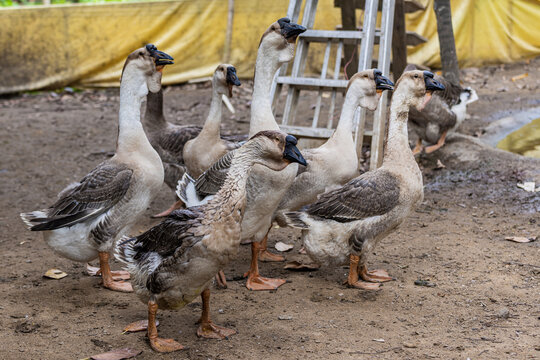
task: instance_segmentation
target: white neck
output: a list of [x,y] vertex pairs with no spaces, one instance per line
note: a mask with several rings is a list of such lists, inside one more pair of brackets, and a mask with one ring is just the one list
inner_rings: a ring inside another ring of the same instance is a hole
[[251,108],[251,116],[249,136],[253,136],[258,132],[264,130],[280,130],[272,113],[271,102],[271,88],[274,76],[280,65],[278,59],[272,54],[265,54],[261,45],[258,51],[256,62],[254,85]]
[[161,128],[166,126],[166,121],[163,114],[163,93],[161,89],[160,91],[156,93],[148,92],[146,99],[147,100],[146,107],[146,111],[144,117],[142,121],[144,126],[148,129],[149,128]]
[[407,128],[409,108],[410,107],[407,96],[410,96],[405,86],[402,86],[395,89],[392,98],[387,141],[384,156],[383,163],[395,161],[402,162],[405,156],[407,160],[415,161],[408,143],[408,132]]
[[220,138],[220,128],[222,116],[222,94],[215,89],[213,91],[212,98],[208,115],[200,135],[209,135],[218,139]]
[[147,93],[141,92],[141,88],[146,85],[146,80],[143,74],[137,73],[133,74],[128,70],[132,69],[128,66],[124,71],[122,78],[120,89],[119,128],[117,142],[117,153],[136,151],[141,150],[147,147],[151,147],[141,124],[141,105]]
[[341,113],[339,121],[336,129],[329,140],[329,142],[339,141],[345,138],[352,138],[353,125],[354,117],[355,112],[359,105],[360,98],[364,94],[358,94],[352,87],[347,93],[343,104]]

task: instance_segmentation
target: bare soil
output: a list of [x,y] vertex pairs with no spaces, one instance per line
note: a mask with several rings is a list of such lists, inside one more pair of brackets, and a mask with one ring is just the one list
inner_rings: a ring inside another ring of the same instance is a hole
[[[240,278],[249,265],[250,246],[242,246],[237,261],[228,266],[229,289],[212,291],[212,317],[216,323],[237,329],[238,334],[225,341],[198,339],[195,333],[201,305],[198,301],[177,312],[159,312],[160,334],[180,341],[188,349],[174,354],[158,355],[150,349],[144,334],[121,334],[124,325],[146,317],[146,307],[132,294],[117,293],[101,288],[99,278],[86,276],[83,265],[58,257],[46,245],[39,234],[28,232],[17,214],[49,206],[63,187],[79,179],[114,150],[117,125],[118,89],[52,93],[45,92],[0,98],[1,149],[0,170],[0,209],[2,260],[0,267],[0,339],[0,359],[81,359],[116,348],[128,347],[143,350],[138,359],[514,359],[540,359],[540,242],[516,243],[503,240],[508,236],[540,237],[540,195],[519,190],[515,183],[540,178],[540,162],[483,148],[468,137],[453,136],[443,150],[419,159],[425,175],[425,201],[399,230],[381,242],[370,259],[370,268],[385,268],[398,280],[385,284],[379,292],[366,292],[342,286],[348,268],[321,269],[313,272],[291,272],[282,269],[282,263],[264,263],[261,267],[262,275],[286,278],[289,282],[274,292],[250,292]],[[462,71],[465,82],[477,89],[481,99],[470,107],[470,118],[459,131],[477,137],[488,123],[513,111],[539,106],[540,59],[525,63]],[[165,101],[168,120],[183,124],[204,122],[210,99],[209,85],[187,85],[167,88]],[[225,111],[224,132],[247,132],[249,115],[249,82],[233,101],[238,111],[235,117]],[[150,215],[166,208],[174,197],[166,186],[133,231],[135,235],[156,223]],[[308,261],[299,253],[299,232],[288,229],[273,229],[270,244],[280,241],[296,245],[286,259]],[[59,281],[41,277],[50,268],[58,268],[70,274]],[[512,82],[512,77],[528,71],[529,77]],[[303,103],[307,112],[315,100],[310,97]],[[414,285],[416,280],[425,280],[429,286]],[[441,160],[446,168],[436,169],[437,160]]]

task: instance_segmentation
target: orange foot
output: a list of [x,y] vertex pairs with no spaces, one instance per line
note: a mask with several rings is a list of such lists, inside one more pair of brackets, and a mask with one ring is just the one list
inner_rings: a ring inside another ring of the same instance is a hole
[[176,351],[181,350],[184,348],[181,344],[177,342],[172,339],[164,339],[156,337],[157,338],[150,339],[150,345],[151,347],[154,351],[163,353],[172,352]]
[[264,250],[259,253],[259,260],[265,262],[281,262],[285,260],[285,258],[283,256],[269,252],[268,250]]
[[254,276],[249,275],[246,283],[246,287],[250,290],[256,291],[263,290],[274,290],[285,283],[287,281],[283,279],[276,279],[261,277],[260,275]]
[[[123,329],[123,333],[137,332],[142,331],[146,331],[148,327],[148,320],[141,320],[129,324]],[[157,319],[155,322],[156,327],[159,326],[159,322]]]
[[132,286],[129,282],[117,281],[104,281],[103,284],[104,287],[114,291],[125,292],[133,292],[133,290]]
[[395,280],[393,277],[389,276],[389,275],[386,271],[381,269],[376,269],[378,270],[372,270],[365,273],[360,273],[361,278],[366,281],[371,282],[379,283],[382,282],[386,282]]
[[200,337],[212,339],[225,339],[237,333],[234,329],[230,329],[216,325],[211,322],[208,323],[201,324],[197,331],[197,335]]
[[348,286],[351,287],[359,288],[360,289],[372,291],[377,290],[380,288],[381,284],[379,283],[367,282],[359,280],[353,283],[348,282]]
[[[112,278],[117,281],[122,280],[129,280],[130,278],[130,274],[129,272],[120,270],[121,271],[111,271]],[[91,276],[97,276],[101,275],[101,269],[98,267],[91,266],[91,265],[87,263],[86,267],[87,271],[87,274]]]

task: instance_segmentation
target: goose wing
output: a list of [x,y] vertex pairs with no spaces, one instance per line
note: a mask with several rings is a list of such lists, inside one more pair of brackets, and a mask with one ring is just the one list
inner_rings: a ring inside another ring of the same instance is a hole
[[133,171],[124,165],[120,165],[109,162],[104,162],[94,169],[79,182],[67,188],[59,194],[59,198],[53,206],[46,211],[47,216],[35,218],[31,220],[33,225],[30,230],[35,231],[53,230],[96,218],[110,209],[124,197],[130,185]]
[[347,222],[359,220],[374,216],[383,215],[392,209],[398,204],[399,198],[399,180],[396,176],[385,170],[376,170],[364,174],[350,181],[342,187],[332,191],[327,192],[320,196],[317,202],[308,206],[304,211],[309,215],[321,218],[329,219],[340,222]]
[[163,162],[166,162],[176,164],[184,164],[183,155],[183,149],[185,144],[190,140],[195,138],[201,131],[203,127],[192,125],[185,126],[175,126],[162,133],[159,138],[159,147],[161,147],[161,151],[158,151]]
[[230,168],[235,152],[235,149],[225,154],[197,179],[195,185],[197,193],[200,196],[213,195],[217,193],[223,184],[226,178],[228,172]]

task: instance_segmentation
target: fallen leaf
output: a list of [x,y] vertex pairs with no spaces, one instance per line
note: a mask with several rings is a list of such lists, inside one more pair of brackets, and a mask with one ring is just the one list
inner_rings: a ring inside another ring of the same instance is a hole
[[435,169],[443,169],[447,167],[438,159],[437,161],[437,165],[436,165]]
[[56,269],[50,269],[44,274],[44,278],[45,277],[53,279],[61,279],[67,276],[68,274],[60,270]]
[[527,77],[528,77],[528,73],[525,73],[518,75],[511,78],[512,81],[515,82],[517,80],[523,79]]
[[286,252],[291,250],[292,248],[293,250],[294,245],[286,244],[282,242],[277,242],[275,245],[275,249],[281,252]]
[[121,348],[123,349],[118,349],[108,352],[96,355],[91,356],[90,359],[95,360],[119,360],[132,358],[142,353],[142,351],[128,348]]
[[303,271],[307,271],[316,270],[320,268],[320,265],[319,265],[315,263],[303,264],[297,261],[292,261],[284,265],[284,269],[290,270]]
[[531,242],[531,239],[524,237],[516,236],[513,236],[509,237],[505,237],[505,240],[511,241],[519,243],[526,243]]
[[525,182],[523,183],[517,183],[517,187],[518,187],[528,192],[534,192],[536,191],[535,186],[535,182]]

